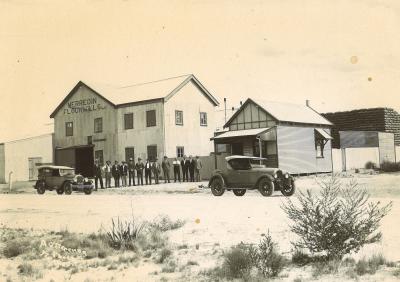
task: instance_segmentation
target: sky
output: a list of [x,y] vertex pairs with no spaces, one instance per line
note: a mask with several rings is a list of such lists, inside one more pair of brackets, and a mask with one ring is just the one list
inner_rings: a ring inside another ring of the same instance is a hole
[[193,73],[222,104],[226,96],[228,109],[251,97],[274,101],[304,104],[307,98],[318,112],[329,112],[371,107],[390,107],[400,111],[400,0],[306,1],[270,0],[260,1],[52,1],[0,0],[0,142],[51,130],[51,113],[79,80],[100,82],[104,84],[127,85]]

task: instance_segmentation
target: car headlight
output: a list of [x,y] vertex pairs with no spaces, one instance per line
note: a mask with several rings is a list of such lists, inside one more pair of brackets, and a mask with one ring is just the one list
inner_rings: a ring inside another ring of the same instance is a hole
[[88,178],[84,178],[84,182],[88,182],[90,180]]
[[284,177],[287,179],[289,178],[289,173],[285,173]]
[[278,178],[278,176],[276,172],[273,176],[274,178]]

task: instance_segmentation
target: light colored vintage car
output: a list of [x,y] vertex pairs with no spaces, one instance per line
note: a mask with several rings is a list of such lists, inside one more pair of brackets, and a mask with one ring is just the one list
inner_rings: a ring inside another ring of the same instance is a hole
[[263,196],[271,196],[274,191],[281,191],[282,194],[286,196],[290,196],[294,194],[295,190],[295,185],[294,178],[287,172],[285,172],[278,168],[269,168],[259,163],[266,159],[262,158],[234,155],[234,156],[225,157],[226,165],[221,168],[214,171],[209,182],[209,186],[214,196],[220,196],[224,194],[225,190],[232,191],[237,196],[243,196],[246,192],[246,190],[251,190],[258,189]]
[[64,194],[70,195],[74,191],[82,191],[86,194],[91,194],[93,187],[93,182],[90,180],[78,174],[75,174],[75,170],[69,167],[63,166],[46,165],[38,167],[38,179],[34,187],[37,191],[38,194],[44,194],[46,190],[54,191],[55,189],[58,194]]

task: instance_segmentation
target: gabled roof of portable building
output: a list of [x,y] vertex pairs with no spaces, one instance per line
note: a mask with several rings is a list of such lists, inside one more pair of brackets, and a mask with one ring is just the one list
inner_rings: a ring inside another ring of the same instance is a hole
[[264,110],[274,118],[278,121],[285,122],[289,122],[307,124],[313,124],[333,126],[331,122],[330,122],[320,114],[313,109],[306,105],[295,104],[278,102],[266,101],[265,100],[248,98],[238,111],[232,116],[224,126],[227,127],[233,120],[244,108],[248,103],[253,102]]

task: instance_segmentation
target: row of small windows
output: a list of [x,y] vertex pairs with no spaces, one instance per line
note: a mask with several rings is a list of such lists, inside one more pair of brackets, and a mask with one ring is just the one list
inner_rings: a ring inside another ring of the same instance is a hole
[[[156,118],[156,110],[150,110],[146,112],[146,127],[153,127],[157,125]],[[134,129],[134,113],[125,113],[124,116],[124,130]],[[103,118],[94,118],[94,133],[103,133]],[[175,121],[176,125],[183,125],[183,111],[176,110],[175,113]],[[73,122],[66,122],[66,136],[73,136]],[[200,126],[207,126],[207,113],[203,112],[200,112]]]
[[[178,125],[183,125],[183,111],[177,110],[175,112],[175,124]],[[207,126],[207,113],[205,112],[200,112],[200,126]]]
[[[146,111],[146,123],[147,127],[151,127],[156,126],[156,111],[154,110],[148,110],[150,111]],[[133,113],[128,113],[124,115],[124,129],[126,130],[135,128],[134,127],[134,118]],[[99,117],[101,118],[95,118],[94,121],[94,133],[102,133],[103,131],[103,118]],[[66,136],[73,136],[73,122],[66,122]]]

